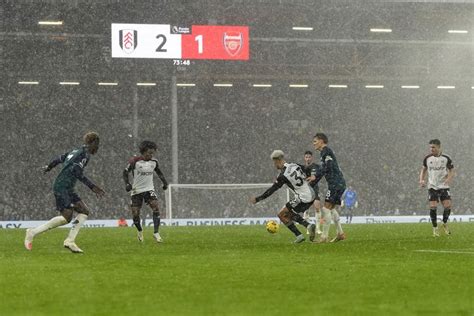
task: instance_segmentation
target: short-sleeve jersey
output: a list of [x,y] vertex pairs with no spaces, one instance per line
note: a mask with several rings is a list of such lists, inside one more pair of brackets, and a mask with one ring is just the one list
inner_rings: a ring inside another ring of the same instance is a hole
[[336,188],[340,188],[345,189],[346,185],[342,172],[339,167],[337,160],[334,153],[330,148],[326,146],[322,149],[320,154],[321,156],[321,175],[325,177],[327,182],[330,189]]
[[448,174],[448,170],[454,168],[453,162],[449,156],[444,154],[437,156],[430,154],[425,157],[423,161],[423,166],[427,169],[428,175],[428,188],[437,190],[444,189],[448,189],[449,185],[445,185],[445,181]]
[[57,192],[69,191],[73,190],[78,179],[78,175],[81,176],[84,169],[87,165],[90,159],[90,154],[87,152],[86,147],[82,147],[73,150],[61,156],[59,159],[63,164],[63,168],[62,169],[56,178],[53,185],[53,190]]
[[302,202],[307,203],[312,202],[315,198],[315,193],[306,180],[306,175],[303,170],[301,165],[293,163],[285,163],[284,167],[278,177],[276,181],[281,187],[284,183],[297,195]]
[[145,160],[144,161],[143,157],[134,157],[130,159],[126,169],[128,172],[132,172],[133,177],[133,181],[132,186],[131,195],[134,195],[149,191],[154,191],[153,175],[155,171],[159,168],[157,159]]

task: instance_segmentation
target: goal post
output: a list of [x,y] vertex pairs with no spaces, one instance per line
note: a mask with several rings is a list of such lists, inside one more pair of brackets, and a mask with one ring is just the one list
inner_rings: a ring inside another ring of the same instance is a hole
[[170,184],[166,196],[166,214],[168,219],[215,218],[270,217],[274,217],[289,199],[290,195],[290,191],[286,188],[282,188],[276,192],[270,197],[254,205],[251,204],[249,200],[251,196],[257,196],[263,193],[267,189],[272,186],[272,183],[250,183],[246,184]]

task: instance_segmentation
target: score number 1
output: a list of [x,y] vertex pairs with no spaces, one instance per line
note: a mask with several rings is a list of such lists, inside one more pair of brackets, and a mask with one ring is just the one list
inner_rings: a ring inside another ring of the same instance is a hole
[[203,54],[203,35],[199,35],[195,37],[195,41],[199,42],[198,43],[198,54]]

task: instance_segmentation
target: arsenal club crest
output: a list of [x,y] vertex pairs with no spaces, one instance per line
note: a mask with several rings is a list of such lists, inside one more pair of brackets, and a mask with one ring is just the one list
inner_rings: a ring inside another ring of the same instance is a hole
[[243,34],[239,32],[225,32],[223,38],[223,42],[226,52],[231,56],[235,56],[241,51],[243,44]]
[[128,29],[129,30],[120,30],[119,33],[119,43],[121,48],[125,53],[129,54],[131,53],[136,49],[137,45],[137,31]]

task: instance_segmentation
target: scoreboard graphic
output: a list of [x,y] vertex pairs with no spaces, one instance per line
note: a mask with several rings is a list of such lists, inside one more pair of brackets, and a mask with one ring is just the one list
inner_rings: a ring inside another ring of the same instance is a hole
[[194,25],[189,28],[173,26],[166,24],[117,24],[113,23],[111,27],[112,58],[150,58],[182,60],[198,59],[209,60],[249,60],[249,30],[248,26],[226,26],[204,25]]

